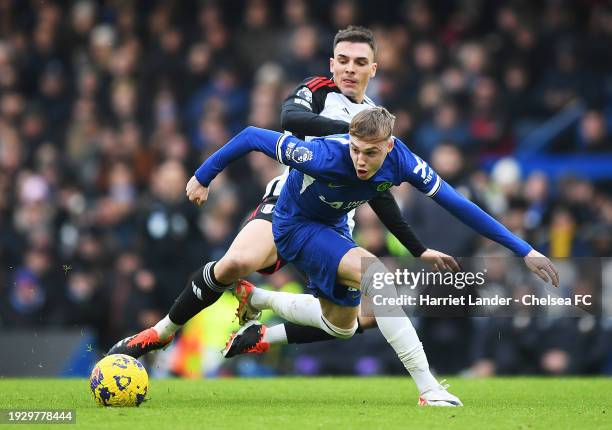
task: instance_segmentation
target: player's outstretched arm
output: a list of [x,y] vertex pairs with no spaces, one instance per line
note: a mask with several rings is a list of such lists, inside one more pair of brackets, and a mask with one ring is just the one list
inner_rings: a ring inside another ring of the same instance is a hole
[[286,130],[296,135],[303,136],[323,136],[337,134],[347,133],[349,129],[349,123],[342,120],[329,118],[319,114],[323,109],[325,105],[325,100],[329,90],[329,85],[326,85],[324,81],[328,81],[333,85],[327,78],[322,77],[306,78],[299,86],[297,86],[294,90],[285,100],[282,105],[281,112],[281,127]]
[[290,131],[298,135],[309,136],[323,136],[336,134],[347,133],[349,128],[349,124],[343,121],[331,119],[318,114],[314,113],[304,106],[299,105],[289,99],[283,105],[281,112],[281,127],[285,130]]
[[385,226],[409,251],[412,255],[421,259],[429,263],[437,270],[442,270],[459,271],[460,267],[454,258],[451,256],[436,250],[426,248],[416,235],[402,215],[399,206],[389,190],[377,195],[377,197],[369,201],[370,206]]
[[554,286],[559,286],[559,278],[556,270],[548,258],[537,252],[526,242],[513,234],[504,226],[475,204],[458,193],[449,185],[442,180],[439,189],[433,197],[435,201],[463,222],[484,236],[510,249],[517,255],[523,257],[528,268],[546,282],[550,281]]
[[400,241],[413,256],[420,257],[427,249],[422,243],[410,227],[406,220],[402,216],[401,211],[391,192],[388,190],[379,194],[373,199],[369,201],[369,205],[388,230]]
[[211,181],[226,167],[232,162],[242,157],[252,151],[257,151],[262,152],[272,158],[277,158],[276,153],[278,146],[278,142],[286,135],[269,130],[249,126],[236,135],[226,144],[210,156],[196,171],[194,175],[199,183],[204,187],[208,187]]
[[230,163],[252,151],[259,151],[283,164],[315,177],[326,172],[325,161],[329,155],[329,150],[326,146],[311,142],[305,142],[290,135],[250,126],[242,131],[221,148],[210,156],[196,171],[194,175],[198,182],[204,187],[208,187],[211,181]]

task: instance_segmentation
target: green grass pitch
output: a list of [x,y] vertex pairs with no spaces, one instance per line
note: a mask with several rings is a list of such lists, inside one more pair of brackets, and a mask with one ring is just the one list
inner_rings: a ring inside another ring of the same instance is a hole
[[[612,378],[497,378],[476,380],[450,379],[451,391],[459,396],[466,406],[462,408],[421,408],[416,406],[417,394],[410,378],[275,378],[271,379],[151,380],[147,400],[140,408],[105,408],[97,406],[91,397],[87,381],[80,379],[0,379],[0,409],[33,408],[76,409],[77,424],[68,428],[145,430],[195,428],[214,429],[386,429],[554,429],[612,428]],[[57,428],[57,425],[16,426],[16,428]],[[0,424],[0,429],[14,426]]]

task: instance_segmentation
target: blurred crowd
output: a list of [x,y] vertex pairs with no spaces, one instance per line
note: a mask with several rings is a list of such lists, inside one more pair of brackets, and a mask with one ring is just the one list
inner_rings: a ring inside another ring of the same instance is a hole
[[[268,180],[280,173],[278,164],[259,153],[250,154],[216,178],[207,207],[199,210],[184,198],[184,185],[201,161],[247,124],[278,130],[280,106],[285,95],[306,76],[327,75],[334,32],[351,24],[367,25],[376,31],[379,71],[367,94],[397,115],[395,134],[431,163],[442,177],[544,253],[554,258],[612,256],[612,175],[594,178],[571,164],[561,177],[522,169],[521,154],[611,157],[612,144],[612,8],[604,1],[502,1],[468,0],[425,1],[279,0],[201,1],[100,0],[60,1],[0,0],[0,328],[89,327],[97,336],[101,351],[128,334],[152,325],[166,313],[191,271],[224,253],[248,212],[257,205]],[[612,372],[612,353],[600,342],[611,337],[607,319],[549,321],[504,319],[491,324],[475,319],[425,319],[418,326],[433,366],[446,372],[466,370],[473,374],[537,372],[558,373]],[[484,254],[497,249],[407,186],[394,191],[413,228],[427,246],[459,256]],[[367,206],[358,212],[356,239],[377,255],[405,255],[406,251],[387,233]],[[341,348],[365,349],[382,349],[374,335],[349,341]],[[356,369],[380,369],[369,355],[360,355]],[[274,288],[282,288],[292,277],[284,273],[266,281]],[[295,358],[291,349],[292,362],[324,371],[326,367]],[[320,345],[303,348],[304,354],[321,353]],[[513,342],[497,342],[499,332]]]

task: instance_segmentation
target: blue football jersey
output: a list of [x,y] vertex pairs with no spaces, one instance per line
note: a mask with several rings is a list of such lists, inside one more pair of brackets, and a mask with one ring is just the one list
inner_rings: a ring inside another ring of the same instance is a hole
[[507,247],[520,256],[526,256],[532,249],[530,245],[516,236],[476,205],[459,194],[448,184],[442,180],[428,164],[412,152],[398,139],[379,170],[373,177],[365,181],[358,178],[351,159],[348,134],[323,137],[306,142],[293,136],[249,126],[207,159],[193,174],[202,185],[208,187],[214,177],[233,161],[252,151],[260,151],[293,169],[275,207],[275,218],[287,223],[294,219],[305,218],[335,227],[341,227],[345,225],[348,212],[371,199],[378,193],[406,181],[427,195],[433,197],[435,201],[463,222],[486,237]]
[[358,178],[350,156],[349,135],[345,134],[318,138],[305,142],[286,135],[279,137],[276,146],[276,157],[279,162],[294,168],[290,173],[275,210],[275,215],[282,219],[300,216],[338,227],[346,222],[346,214],[392,186],[407,182],[429,196],[433,196],[440,187],[441,180],[434,170],[423,160],[408,149],[399,139],[395,138],[395,144],[380,168],[372,178],[364,181]]

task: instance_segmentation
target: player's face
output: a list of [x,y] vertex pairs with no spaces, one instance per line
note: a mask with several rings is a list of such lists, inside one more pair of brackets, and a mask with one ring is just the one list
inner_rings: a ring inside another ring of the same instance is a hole
[[377,65],[374,61],[374,54],[372,49],[367,43],[355,42],[339,42],[334,49],[334,58],[330,58],[330,70],[333,75],[333,80],[343,94],[354,99],[358,103],[363,101],[366,89],[370,78],[375,76]]
[[393,149],[394,143],[393,138],[377,141],[364,141],[351,136],[350,139],[350,153],[358,179],[367,180],[373,177],[380,168],[389,152]]

